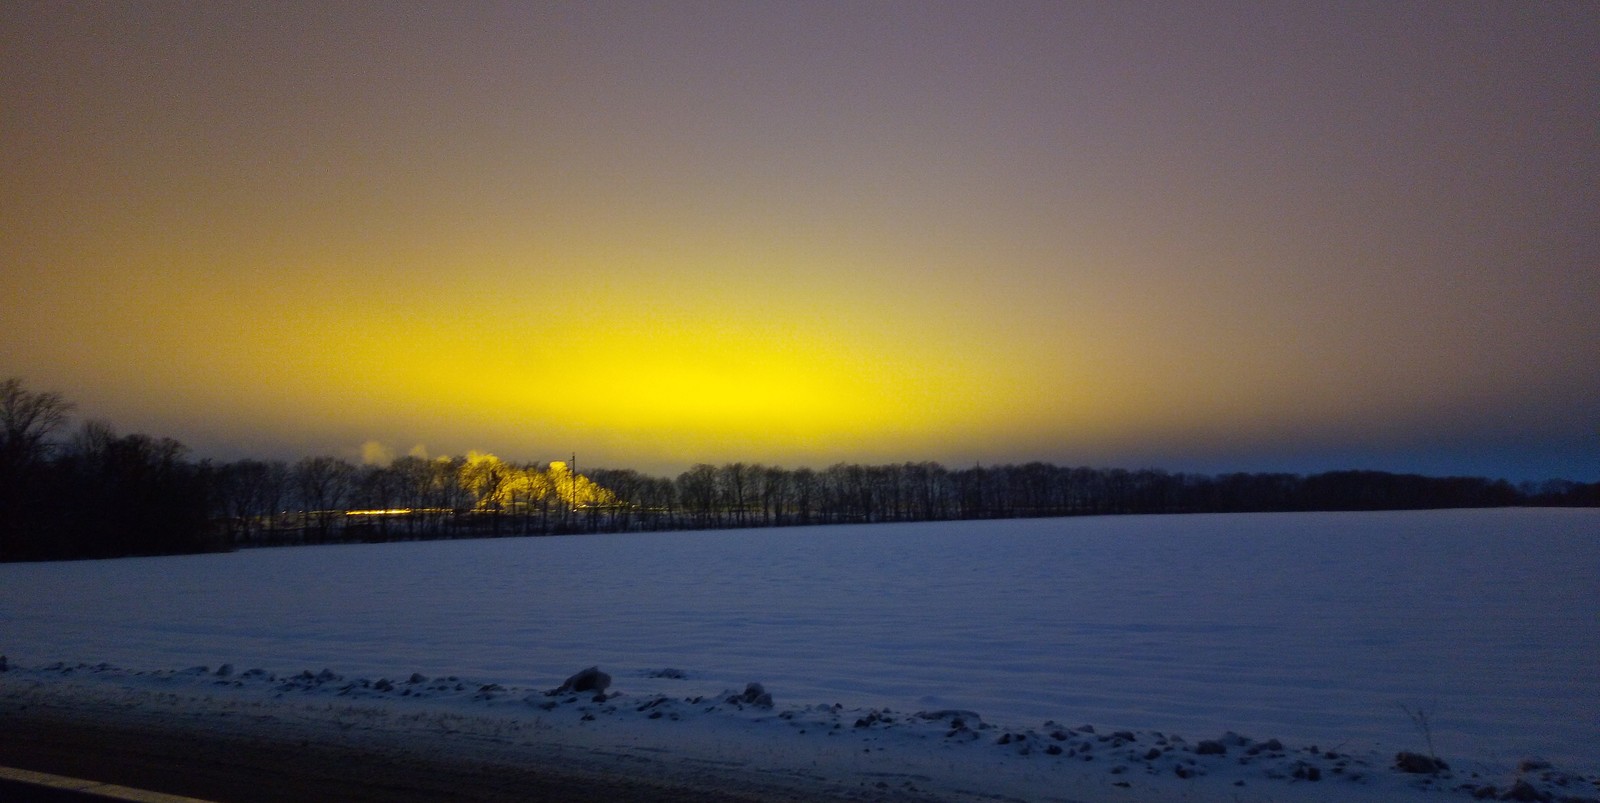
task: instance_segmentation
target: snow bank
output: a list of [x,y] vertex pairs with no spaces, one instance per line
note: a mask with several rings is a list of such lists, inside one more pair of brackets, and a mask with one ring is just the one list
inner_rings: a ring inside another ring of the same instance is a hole
[[[1296,744],[1226,732],[1204,740],[1163,732],[1044,722],[1031,725],[990,723],[977,712],[950,709],[908,712],[827,705],[781,705],[757,682],[711,694],[639,694],[572,681],[593,676],[589,669],[548,691],[455,676],[349,677],[325,668],[281,676],[260,668],[237,672],[231,665],[155,671],[129,670],[110,665],[15,666],[0,678],[0,705],[96,710],[101,719],[138,715],[181,719],[193,731],[270,727],[278,739],[336,739],[341,744],[536,766],[558,756],[565,770],[720,789],[778,790],[806,797],[854,797],[955,800],[1034,799],[1342,800],[1385,801],[1434,799],[1441,793],[1495,799],[1519,789],[1530,799],[1590,800],[1600,796],[1600,774],[1585,775],[1535,759],[1503,772],[1433,766],[1428,757]],[[1405,760],[1429,764],[1419,771]]]

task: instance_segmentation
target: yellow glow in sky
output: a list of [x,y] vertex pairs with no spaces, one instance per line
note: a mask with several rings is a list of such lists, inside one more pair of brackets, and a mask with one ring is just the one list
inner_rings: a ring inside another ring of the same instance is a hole
[[1600,19],[1585,6],[1308,5],[1279,7],[915,6],[728,4],[709,17],[699,7],[626,3],[296,7],[0,4],[0,373],[77,400],[84,415],[190,442],[204,456],[359,454],[362,446],[459,454],[478,448],[518,462],[559,457],[671,473],[695,462],[1026,461],[1309,470],[1352,468],[1592,475],[1600,338],[1593,309],[1600,285],[1593,114],[1600,100],[1593,55]]

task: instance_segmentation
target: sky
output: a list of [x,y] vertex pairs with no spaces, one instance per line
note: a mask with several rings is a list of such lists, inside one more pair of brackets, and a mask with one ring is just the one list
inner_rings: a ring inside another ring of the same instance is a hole
[[204,459],[488,451],[516,461],[563,459],[670,475],[698,461],[804,465],[935,460],[951,465],[1030,461],[1204,472],[1361,470],[1600,480],[1600,5],[1587,2],[1107,3],[848,2],[90,3],[18,1],[0,6],[0,374],[74,400],[79,417],[179,439]]

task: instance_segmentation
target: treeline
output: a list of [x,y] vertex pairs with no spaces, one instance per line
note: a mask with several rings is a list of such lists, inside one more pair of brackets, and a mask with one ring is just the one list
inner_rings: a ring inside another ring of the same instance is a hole
[[386,466],[358,466],[333,457],[309,458],[293,463],[248,460],[211,467],[216,522],[232,546],[256,546],[473,537],[1147,513],[1368,510],[1596,504],[1600,488],[1559,481],[1520,488],[1503,481],[1474,478],[1435,478],[1364,471],[1344,471],[1305,476],[1289,474],[1234,474],[1218,476],[1057,466],[1042,463],[949,469],[935,462],[882,465],[839,464],[823,470],[745,464],[697,465],[669,480],[625,469],[597,469],[577,474],[564,462],[516,464],[474,452],[463,458],[400,458]]
[[1372,471],[1337,471],[1313,475],[1240,473],[1215,476],[1161,471],[1058,466],[1043,462],[950,469],[933,462],[880,465],[839,464],[820,471],[734,463],[720,466],[698,465],[678,476],[669,492],[659,481],[630,472],[592,472],[621,498],[641,498],[631,490],[636,482],[652,488],[659,506],[671,505],[672,516],[643,521],[667,528],[706,528],[1130,514],[1423,509],[1528,505],[1600,505],[1600,486],[1558,481],[1516,487],[1505,481],[1466,477],[1437,478]]
[[1521,485],[1474,477],[1438,478],[1371,471],[1210,475],[1061,466],[1044,463],[949,468],[933,462],[875,465],[839,464],[820,470],[739,463],[697,465],[671,479],[624,469],[596,469],[580,475],[567,462],[510,463],[488,454],[435,458],[403,457],[378,467],[320,455],[296,461],[191,461],[180,442],[141,435],[120,436],[104,424],[89,421],[64,441],[51,438],[64,427],[72,406],[55,393],[29,393],[17,379],[0,384],[0,561],[182,553],[262,546],[528,535],[1116,514],[1419,509],[1529,505],[1600,506],[1600,485],[1555,480]]
[[573,472],[565,462],[511,464],[492,455],[473,452],[465,457],[401,457],[386,465],[357,465],[335,457],[310,457],[296,462],[243,460],[211,467],[214,521],[229,544],[236,546],[286,545],[589,532],[617,529],[633,505],[587,477]]

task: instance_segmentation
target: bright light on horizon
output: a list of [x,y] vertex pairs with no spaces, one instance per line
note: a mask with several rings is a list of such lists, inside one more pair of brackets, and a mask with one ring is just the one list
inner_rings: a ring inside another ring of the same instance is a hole
[[1591,301],[1600,297],[1594,191],[1600,182],[1590,110],[1600,106],[1593,54],[1600,18],[1586,7],[1485,5],[1453,10],[1446,26],[1428,4],[1102,8],[1071,4],[926,9],[730,4],[714,16],[679,6],[437,7],[427,21],[363,4],[267,15],[239,6],[0,4],[3,170],[0,215],[0,373],[63,392],[122,429],[171,435],[207,455],[338,454],[375,463],[414,443],[454,454],[476,447],[532,458],[578,450],[612,465],[925,461],[1412,468],[1521,476],[1596,475],[1600,348]]

